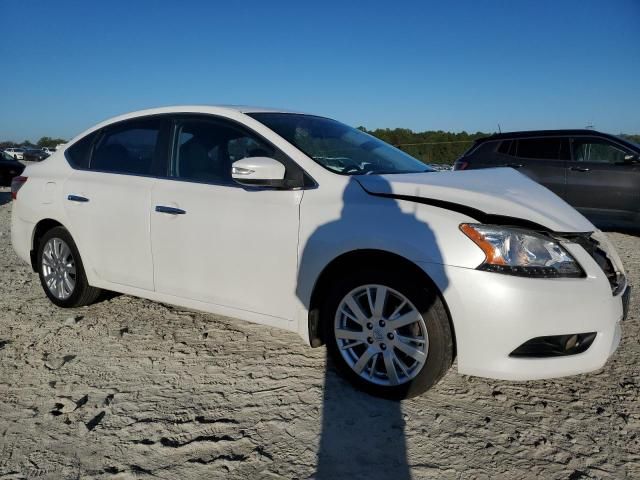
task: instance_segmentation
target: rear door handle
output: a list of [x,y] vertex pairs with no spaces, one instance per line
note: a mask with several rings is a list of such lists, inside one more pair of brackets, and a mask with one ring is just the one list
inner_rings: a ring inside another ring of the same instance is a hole
[[72,194],[71,194],[66,198],[70,201],[78,202],[83,203],[89,202],[89,199],[85,197]]
[[155,211],[159,213],[164,213],[174,215],[179,215],[186,214],[186,211],[181,209],[167,206],[158,205],[155,207]]
[[570,167],[570,170],[580,172],[589,172],[590,170],[589,168],[583,167]]

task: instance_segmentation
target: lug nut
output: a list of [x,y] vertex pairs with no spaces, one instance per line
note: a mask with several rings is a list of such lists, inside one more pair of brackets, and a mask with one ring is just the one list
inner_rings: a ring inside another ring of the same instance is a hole
[[371,344],[375,341],[374,340],[372,337],[368,337],[367,340],[368,343]]
[[385,321],[384,320],[380,320],[379,322],[379,326],[382,327],[386,326],[385,325]]
[[386,345],[383,343],[381,343],[380,346],[381,350],[386,350]]
[[369,330],[373,329],[373,324],[369,322],[370,323],[366,323],[368,324],[366,325]]
[[393,340],[394,338],[394,334],[391,332],[390,331],[387,335],[387,336],[389,340]]

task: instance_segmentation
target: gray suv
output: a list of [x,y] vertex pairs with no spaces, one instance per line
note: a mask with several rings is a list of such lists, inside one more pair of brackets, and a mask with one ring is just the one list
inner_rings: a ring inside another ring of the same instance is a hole
[[516,169],[554,192],[578,210],[599,227],[640,230],[640,146],[615,136],[591,130],[546,130],[495,134],[478,140],[454,165],[454,170],[464,170],[499,167],[510,167]]

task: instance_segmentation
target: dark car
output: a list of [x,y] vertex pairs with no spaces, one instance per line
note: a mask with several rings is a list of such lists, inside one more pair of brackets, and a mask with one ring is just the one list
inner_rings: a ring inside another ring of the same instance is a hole
[[28,161],[36,161],[38,162],[43,160],[49,156],[49,154],[40,149],[25,149],[23,155],[23,160]]
[[7,186],[11,185],[11,180],[15,177],[21,175],[25,167],[22,163],[16,160],[9,155],[4,152],[0,152],[0,186]]
[[454,170],[463,170],[511,166],[554,192],[582,213],[600,228],[611,228],[640,229],[640,146],[615,136],[591,130],[546,130],[503,133],[479,139],[454,165]]

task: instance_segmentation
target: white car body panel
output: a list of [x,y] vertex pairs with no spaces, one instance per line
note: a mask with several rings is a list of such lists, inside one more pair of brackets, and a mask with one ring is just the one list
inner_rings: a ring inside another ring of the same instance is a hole
[[[114,284],[120,284],[153,291],[153,264],[150,246],[150,214],[149,210],[151,190],[155,182],[153,178],[79,170],[75,170],[64,183],[63,198],[68,223],[78,243],[83,246],[83,261],[86,265],[85,270],[91,269],[93,276]],[[71,194],[90,200],[86,202],[76,202],[67,200]]]
[[[28,178],[12,208],[12,243],[19,256],[29,263],[36,224],[46,218],[63,224],[75,239],[91,285],[133,295],[295,331],[308,341],[309,304],[314,287],[325,266],[344,253],[370,249],[392,253],[411,261],[433,279],[449,309],[456,336],[459,372],[468,374],[519,380],[575,374],[600,368],[615,349],[620,338],[621,298],[613,295],[604,273],[580,245],[565,244],[584,269],[588,278],[560,279],[524,278],[476,270],[485,258],[481,250],[459,230],[459,224],[478,221],[466,213],[410,200],[415,197],[465,205],[491,214],[528,220],[558,232],[595,232],[593,225],[552,193],[510,169],[350,177],[331,173],[255,119],[242,113],[260,111],[249,107],[180,106],[146,110],[108,120],[82,133],[37,165],[29,165],[22,174]],[[65,160],[65,150],[90,132],[114,122],[146,115],[189,112],[215,115],[237,121],[270,141],[316,180],[317,187],[300,190],[253,189],[75,170]],[[586,352],[562,358],[518,359],[507,355],[526,340],[537,336],[598,331],[595,342]],[[155,212],[157,204],[186,210],[186,215],[172,215]],[[90,198],[86,203],[68,202],[68,194]],[[372,195],[368,193],[401,195],[403,200]],[[622,271],[620,260],[609,245],[614,263]]]
[[487,213],[526,219],[557,232],[587,232],[595,230],[593,225],[583,216],[563,200],[541,185],[510,168],[497,168],[495,169],[469,170],[460,175],[453,171],[442,172],[438,175],[422,174],[388,175],[360,177],[361,182],[367,191],[380,194],[391,193],[398,195],[436,199],[442,201],[467,205]]
[[[151,238],[155,276],[155,289],[158,293],[167,294],[218,305],[256,312],[290,321],[294,318],[294,298],[297,264],[299,205],[304,191],[255,189],[245,189],[238,186],[213,185],[169,180],[157,180],[153,189],[151,204]],[[173,215],[154,211],[157,204],[186,210],[185,215]]]

